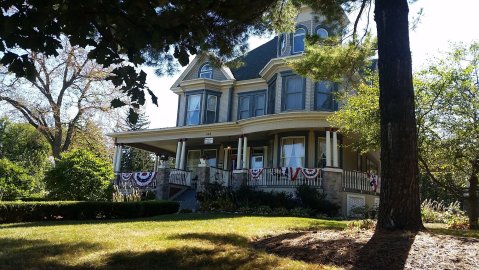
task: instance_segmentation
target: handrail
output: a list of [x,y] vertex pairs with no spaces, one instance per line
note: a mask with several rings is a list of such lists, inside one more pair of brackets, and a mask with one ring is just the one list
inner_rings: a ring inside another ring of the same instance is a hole
[[[294,168],[290,171],[289,168],[263,168],[259,175],[252,175],[252,170],[248,170],[248,185],[253,186],[264,186],[287,187],[294,186],[307,185],[317,187],[322,187],[322,170],[319,168],[315,168],[311,171],[316,171],[317,175],[316,176],[313,174],[306,177],[302,169],[304,168]],[[285,169],[289,169],[286,173]]]

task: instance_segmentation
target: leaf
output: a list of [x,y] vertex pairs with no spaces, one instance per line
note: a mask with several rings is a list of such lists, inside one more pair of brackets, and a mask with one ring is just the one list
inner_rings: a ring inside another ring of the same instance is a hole
[[111,106],[114,108],[118,108],[126,105],[126,103],[125,103],[119,99],[117,98],[113,99],[111,102]]
[[138,114],[134,109],[130,108],[129,110],[128,119],[130,123],[135,124],[137,123],[139,115]]
[[157,107],[158,105],[158,97],[148,88],[147,90],[151,97],[152,101],[152,103],[156,105]]

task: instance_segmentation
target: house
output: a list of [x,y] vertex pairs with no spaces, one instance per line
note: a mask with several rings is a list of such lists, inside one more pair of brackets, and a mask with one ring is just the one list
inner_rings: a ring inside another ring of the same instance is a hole
[[[157,166],[151,170],[157,172],[156,178],[167,177],[168,181],[159,188],[155,186],[165,198],[170,198],[182,188],[197,184],[197,188],[201,189],[201,182],[218,181],[233,187],[245,184],[261,189],[292,192],[299,184],[308,184],[324,191],[328,199],[341,205],[343,215],[349,215],[352,208],[365,205],[372,206],[379,203],[379,179],[372,179],[368,173],[379,174],[379,157],[377,153],[361,155],[345,146],[355,139],[343,136],[339,130],[328,123],[327,116],[339,108],[333,93],[341,86],[330,82],[316,82],[295,74],[284,60],[300,57],[304,50],[305,36],[315,34],[323,38],[334,32],[341,31],[342,27],[325,25],[322,17],[315,14],[306,6],[297,17],[297,27],[295,33],[282,33],[242,57],[243,64],[240,68],[216,67],[210,62],[207,53],[197,55],[172,86],[170,90],[178,95],[177,127],[114,133],[109,135],[115,139],[117,147],[115,162],[115,172],[120,173],[119,162],[121,147],[125,145],[175,157],[175,167],[165,172]],[[133,176],[124,172],[125,182]],[[139,180],[138,185],[147,185]],[[143,179],[149,179],[145,172]]]

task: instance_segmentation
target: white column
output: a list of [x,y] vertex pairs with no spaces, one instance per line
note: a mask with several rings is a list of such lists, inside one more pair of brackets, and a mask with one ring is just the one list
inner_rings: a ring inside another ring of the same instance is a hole
[[116,169],[117,165],[116,166],[118,151],[118,147],[115,143],[113,156],[112,163],[112,167],[114,172],[116,173]]
[[338,152],[337,136],[337,132],[335,131],[333,131],[333,167],[339,167]]
[[274,137],[273,147],[272,151],[273,155],[273,161],[272,163],[274,168],[278,167],[279,166],[278,162],[279,148],[279,143],[278,134],[275,134]]
[[181,148],[180,166],[180,169],[185,170],[186,153],[186,139],[183,139],[182,145]]
[[122,151],[122,146],[121,143],[118,147],[118,152],[116,162],[116,166],[115,170],[118,174],[120,172],[121,168]]
[[328,129],[326,132],[326,167],[331,167],[331,143],[330,132]]
[[228,165],[229,151],[229,147],[225,148],[224,149],[223,164],[223,169],[226,170],[228,169]]
[[155,159],[153,171],[156,172],[158,171],[158,166],[159,158],[158,154],[155,154]]
[[241,137],[240,136],[238,140],[237,157],[237,162],[236,169],[239,170],[243,167],[241,167],[242,160],[242,156],[241,154],[243,149],[242,148],[242,144],[243,138]]
[[178,140],[176,153],[175,164],[175,168],[178,169],[179,169],[180,165],[181,154],[182,140],[180,140],[182,139]]
[[245,136],[243,140],[243,169],[248,169],[248,157],[247,148],[248,150],[247,143],[247,137]]

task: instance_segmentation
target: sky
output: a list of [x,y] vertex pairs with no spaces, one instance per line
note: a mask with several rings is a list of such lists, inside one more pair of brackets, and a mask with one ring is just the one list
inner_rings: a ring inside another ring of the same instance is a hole
[[[479,41],[479,16],[477,12],[479,9],[479,0],[418,0],[416,3],[410,6],[410,16],[414,17],[420,8],[423,8],[423,13],[421,17],[420,22],[415,30],[410,32],[410,42],[413,64],[413,69],[416,70],[427,64],[428,60],[436,56],[447,50],[451,42],[462,42],[469,43],[472,41]],[[146,105],[146,111],[149,117],[151,123],[149,128],[154,128],[171,127],[176,125],[177,102],[178,96],[169,90],[171,86],[176,80],[184,69],[170,77],[159,77],[155,76],[152,69],[147,69],[147,84],[158,97],[158,107],[150,103]],[[249,45],[251,50],[270,40],[273,36],[267,37],[255,37],[249,40]],[[374,20],[370,19],[372,23],[371,28],[375,30]]]

